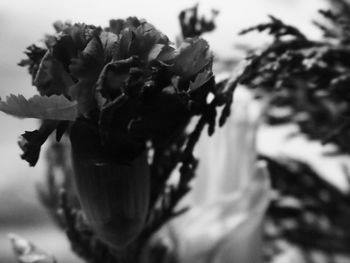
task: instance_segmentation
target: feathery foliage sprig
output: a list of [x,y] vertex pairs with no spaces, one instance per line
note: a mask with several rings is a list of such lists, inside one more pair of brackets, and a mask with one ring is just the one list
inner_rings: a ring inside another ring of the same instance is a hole
[[[275,18],[271,17],[271,22],[244,30],[243,34],[253,30],[266,31],[273,36],[274,41],[259,54],[253,55],[250,59],[251,63],[246,69],[240,82],[256,90],[259,96],[266,94],[271,95],[271,105],[268,115],[270,123],[280,123],[292,121],[298,123],[302,130],[312,138],[334,142],[345,151],[349,151],[349,132],[343,128],[348,126],[349,106],[348,102],[349,94],[347,86],[350,69],[349,59],[350,51],[346,38],[347,27],[341,27],[342,32],[336,40],[326,38],[321,41],[310,40],[296,28],[286,24]],[[320,13],[329,18],[330,11],[323,11]],[[343,21],[332,16],[332,23]]]
[[[272,17],[270,22],[258,25],[242,31],[242,35],[253,31],[266,32],[272,36],[273,41],[260,52],[256,52],[248,58],[249,62],[240,78],[239,82],[252,89],[258,97],[268,97],[270,104],[267,111],[267,120],[271,125],[287,123],[297,123],[303,133],[310,138],[336,144],[342,152],[350,153],[350,144],[349,116],[350,112],[349,95],[350,54],[349,37],[349,6],[344,0],[334,1],[340,6],[347,7],[342,9],[319,11],[326,21],[315,23],[324,33],[324,38],[319,41],[309,39],[298,28],[284,23],[280,20]],[[267,231],[267,240],[273,236],[273,240],[277,243],[281,240],[285,240],[301,247],[306,254],[312,251],[317,251],[325,256],[331,263],[335,254],[348,254],[349,235],[345,221],[349,219],[350,203],[349,194],[343,193],[322,179],[304,164],[298,163],[293,166],[264,157],[267,162],[272,179],[273,187],[279,195],[271,204],[268,212]],[[314,262],[312,258],[307,256],[310,262]],[[270,248],[267,241],[265,248]]]

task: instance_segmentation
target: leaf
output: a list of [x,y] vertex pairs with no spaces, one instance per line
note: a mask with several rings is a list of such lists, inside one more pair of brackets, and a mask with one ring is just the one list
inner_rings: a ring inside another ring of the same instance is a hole
[[77,102],[73,101],[70,101],[62,95],[54,95],[49,97],[36,95],[27,100],[23,95],[16,96],[12,94],[4,101],[0,100],[0,111],[1,111],[19,118],[35,118],[45,120],[67,120],[74,121],[77,117]]
[[116,34],[109,32],[101,32],[100,37],[99,35],[101,43],[104,50],[104,55],[107,60],[108,60],[113,57],[112,56],[114,51],[113,50],[118,40],[118,36]]
[[73,57],[76,57],[78,50],[74,43],[73,39],[71,36],[67,35],[61,35],[56,39],[56,43],[53,45],[51,53],[54,58],[61,62],[66,72],[69,72],[69,66],[70,62]]
[[132,56],[136,56],[140,58],[140,60],[146,61],[150,61],[158,56],[162,50],[162,47],[157,45],[161,45],[165,46],[169,45],[169,41],[167,37],[159,31],[152,25],[144,21],[137,21],[140,25],[130,24],[130,20],[128,25],[128,23],[125,24],[125,28],[121,31],[120,38],[117,45],[114,58],[115,60],[126,59]]
[[199,88],[201,87],[210,80],[213,76],[211,71],[207,70],[204,71],[198,74],[193,82],[190,82],[190,86],[189,87],[190,91],[195,91]]
[[113,19],[109,21],[109,27],[107,28],[106,29],[107,32],[111,32],[117,35],[121,34],[122,30],[126,28],[136,28],[140,25],[142,21],[141,21],[136,17],[128,17],[126,20],[122,19]]
[[157,58],[160,54],[164,47],[164,45],[162,44],[154,44],[148,55],[148,61],[151,61],[157,59]]
[[51,96],[55,94],[58,95],[63,94],[67,94],[67,90],[69,86],[73,84],[73,81],[71,77],[65,69],[63,64],[48,51],[47,52],[41,61],[37,72],[34,80],[34,84],[37,88],[41,95]]
[[78,58],[73,58],[69,67],[71,73],[78,81],[76,84],[70,87],[69,94],[72,98],[78,102],[78,112],[87,117],[89,116],[90,112],[97,108],[97,103],[95,97],[95,86],[101,71],[104,65],[104,52],[100,38],[96,36],[88,43],[83,52],[79,54]]
[[27,59],[23,59],[17,64],[20,66],[24,67],[28,67],[28,71],[32,77],[32,82],[34,82],[35,77],[39,68],[40,63],[42,59],[45,55],[47,51],[46,49],[37,46],[33,44],[34,45],[28,46],[25,52],[24,52],[28,58]]
[[31,131],[27,131],[19,137],[18,144],[22,151],[21,158],[29,163],[30,166],[35,166],[39,158],[41,147],[45,142],[52,132],[57,128],[57,132],[63,129],[59,126],[63,126],[68,121],[46,120],[42,122],[40,128],[37,130]]
[[196,38],[197,39],[188,39],[180,46],[179,51],[179,55],[178,55],[175,63],[174,68],[175,73],[187,79],[191,78],[206,67],[212,63],[212,55],[209,51],[209,45],[205,40]]
[[139,58],[143,59],[147,59],[147,55],[149,54],[156,44],[161,44],[165,45],[169,44],[169,42],[168,38],[159,31],[152,25],[146,22],[144,22],[133,31],[135,34],[135,39],[131,42],[130,49],[131,55],[137,55]]
[[86,46],[89,41],[96,35],[96,30],[98,30],[99,29],[94,26],[90,25],[87,25],[83,23],[75,23],[74,25],[66,24],[66,27],[63,29],[62,34],[70,35],[73,40],[75,47],[79,50],[83,50]]
[[157,59],[157,60],[162,62],[166,64],[171,64],[176,57],[178,53],[176,49],[170,46],[164,45],[160,53],[158,54]]
[[36,247],[34,244],[27,240],[17,235],[13,234],[9,234],[9,237],[11,241],[13,248],[15,254],[19,263],[56,263],[56,261],[53,256]]
[[114,56],[114,60],[119,60],[126,59],[130,57],[130,46],[132,41],[134,37],[134,35],[133,31],[129,28],[126,28],[121,32],[119,40],[116,47]]
[[18,142],[19,147],[22,149],[23,153],[21,156],[22,159],[28,162],[31,167],[35,166],[39,158],[41,147],[43,143],[47,138],[43,139],[41,134],[40,134],[39,130],[35,130],[30,132],[27,131],[23,134],[21,136]]
[[109,22],[109,28],[108,26],[105,30],[108,32],[111,32],[117,35],[119,35],[122,30],[124,27],[125,21],[122,19],[111,19]]
[[57,127],[56,132],[56,141],[59,142],[60,142],[61,138],[62,138],[66,131],[69,127],[70,123],[69,121],[60,121]]
[[124,91],[125,85],[126,80],[130,77],[130,70],[131,68],[139,66],[138,60],[131,56],[130,58],[122,60],[115,61],[107,64],[102,71],[99,77],[97,89],[105,99],[106,98],[110,100],[114,100],[117,97]]

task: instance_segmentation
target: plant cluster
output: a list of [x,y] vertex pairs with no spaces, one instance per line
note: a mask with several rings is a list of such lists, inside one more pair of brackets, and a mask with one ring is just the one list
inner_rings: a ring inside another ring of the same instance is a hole
[[[273,41],[259,52],[252,53],[247,59],[247,63],[238,82],[248,87],[259,97],[268,98],[269,104],[267,111],[266,121],[271,125],[275,125],[293,122],[299,125],[301,132],[305,134],[312,140],[319,140],[325,143],[330,142],[336,144],[341,153],[350,153],[350,136],[349,123],[350,106],[349,102],[350,50],[350,35],[349,4],[345,1],[334,1],[333,9],[319,11],[325,21],[314,23],[324,34],[323,40],[314,41],[310,39],[297,28],[286,24],[272,15],[269,22],[243,30],[240,34],[245,34],[253,31],[266,32],[272,36]],[[343,193],[322,179],[305,164],[297,163],[287,163],[282,164],[277,160],[262,156],[268,164],[273,186],[279,197],[270,205],[265,230],[265,253],[267,262],[275,255],[279,253],[281,241],[286,240],[302,248],[309,263],[315,261],[311,254],[316,251],[324,255],[325,260],[332,262],[339,255],[348,254],[349,235],[347,224],[350,208],[350,197],[348,193]]]
[[270,15],[271,21],[242,31],[242,35],[254,30],[261,31],[267,31],[273,38],[273,42],[269,45],[259,54],[252,55],[250,59],[250,65],[247,67],[241,82],[256,90],[258,96],[268,95],[271,101],[267,119],[271,124],[278,123],[293,122],[298,123],[302,131],[314,139],[318,139],[326,142],[330,141],[335,143],[343,150],[348,152],[349,133],[344,127],[348,126],[349,106],[349,91],[348,86],[350,65],[349,60],[349,34],[348,24],[342,17],[329,10],[325,11],[320,10],[321,14],[330,21],[329,25],[316,23],[324,31],[325,37],[322,41],[309,40],[299,29],[285,24],[280,20]]
[[[74,156],[82,159],[84,163],[91,164],[95,172],[104,167],[130,170],[134,166],[135,160],[142,159],[136,174],[142,181],[135,180],[135,189],[125,194],[132,200],[139,199],[138,190],[145,193],[139,204],[145,212],[141,227],[132,236],[132,240],[114,247],[99,229],[92,226],[86,216],[93,207],[83,205],[86,201],[99,204],[101,200],[93,200],[94,192],[78,189],[78,193],[73,192],[71,176],[77,178],[76,182],[89,180],[90,174],[83,174],[76,167],[73,172],[63,147],[55,146],[56,150],[51,150],[50,168],[46,184],[40,187],[40,197],[58,224],[65,229],[74,251],[88,262],[138,262],[149,239],[167,221],[184,212],[187,208],[176,210],[177,204],[190,189],[189,184],[194,175],[198,161],[193,155],[193,150],[206,124],[210,135],[215,131],[217,107],[224,106],[224,110],[219,120],[222,126],[230,112],[234,83],[216,83],[212,71],[213,58],[206,41],[198,36],[209,29],[192,32],[190,39],[186,34],[179,47],[175,47],[168,38],[145,20],[130,17],[125,20],[120,19],[110,20],[109,26],[104,28],[79,23],[75,24],[58,22],[54,24],[56,34],[46,35],[44,48],[32,44],[25,52],[27,57],[18,64],[27,67],[39,94],[27,100],[21,95],[10,95],[6,101],[0,100],[0,110],[20,118],[36,118],[42,120],[40,128],[34,131],[26,131],[18,142],[23,151],[22,158],[32,166],[37,163],[42,145],[54,131],[57,142],[68,135]],[[58,183],[53,172],[54,167],[60,167],[65,174],[64,183]],[[167,181],[172,173],[178,169],[180,175],[178,183],[169,185]],[[107,183],[103,187],[107,193],[119,192]],[[148,178],[146,170],[149,170],[149,189],[142,183]],[[187,127],[194,122],[193,116],[198,120],[192,131]],[[188,23],[181,20],[183,28]],[[126,213],[130,212],[132,208],[127,208]],[[73,158],[73,167],[77,160]],[[77,194],[80,202],[76,202]]]

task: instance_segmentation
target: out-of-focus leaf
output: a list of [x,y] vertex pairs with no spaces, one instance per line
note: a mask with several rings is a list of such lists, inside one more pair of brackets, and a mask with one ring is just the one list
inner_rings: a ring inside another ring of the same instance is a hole
[[181,28],[183,38],[186,38],[199,36],[206,32],[209,32],[214,30],[216,26],[215,23],[215,19],[218,14],[218,10],[211,10],[212,16],[212,17],[208,19],[203,16],[200,17],[198,13],[198,4],[197,4],[193,6],[193,7],[185,9],[179,14],[179,17]]
[[52,255],[50,255],[39,248],[37,248],[34,244],[27,240],[17,235],[13,234],[9,234],[9,237],[11,241],[13,248],[15,254],[19,263],[56,263],[56,261]]
[[[258,146],[261,154],[281,163],[293,162],[294,164],[298,163],[305,164],[313,170],[322,179],[337,189],[340,193],[347,194],[350,190],[350,186],[346,172],[350,166],[350,160],[349,156],[340,152],[336,145],[332,144],[323,145],[320,141],[314,140],[310,140],[306,135],[301,133],[299,127],[295,124],[286,124],[288,125],[268,126],[263,126],[260,130],[260,138]],[[269,140],[270,144],[265,143]]]
[[212,77],[213,76],[211,71],[207,70],[205,70],[197,75],[194,81],[190,83],[189,90],[194,91],[201,87],[211,79]]
[[302,40],[306,40],[307,39],[305,35],[301,32],[296,27],[285,24],[279,19],[271,15],[269,15],[271,22],[263,24],[260,24],[241,31],[239,34],[243,35],[248,33],[252,31],[256,31],[261,32],[266,30],[270,34],[277,38],[288,35],[295,37]]
[[202,39],[196,38],[194,39],[188,39],[184,42],[182,44],[179,49],[179,54],[177,58],[176,62],[174,66],[174,71],[179,75],[185,78],[185,79],[189,79],[202,70],[212,62],[212,55],[209,51],[209,46],[207,42]]
[[108,32],[111,32],[117,35],[121,34],[122,30],[129,27],[133,28],[137,28],[141,23],[143,21],[141,21],[136,17],[128,17],[126,20],[122,19],[111,19],[109,22],[109,28],[108,26],[105,30]]
[[74,101],[70,101],[62,95],[54,95],[49,97],[36,95],[31,98],[27,100],[24,96],[20,95],[16,96],[12,94],[4,101],[0,100],[0,111],[1,111],[19,118],[35,118],[45,120],[69,120],[74,121],[77,116],[77,103]]
[[108,26],[105,30],[108,32],[111,32],[117,35],[119,35],[121,31],[124,27],[124,25],[125,21],[122,19],[111,19],[109,22],[109,28]]

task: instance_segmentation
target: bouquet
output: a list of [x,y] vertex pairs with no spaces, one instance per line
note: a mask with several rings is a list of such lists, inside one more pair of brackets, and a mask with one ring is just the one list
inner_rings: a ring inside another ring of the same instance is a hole
[[[224,124],[230,112],[233,91],[237,82],[237,76],[216,85],[212,70],[213,57],[206,41],[196,36],[184,39],[178,47],[174,46],[166,36],[146,21],[133,17],[111,20],[109,27],[104,28],[78,23],[74,24],[58,22],[54,24],[56,34],[45,36],[45,47],[29,46],[26,52],[28,58],[20,62],[20,66],[26,66],[40,95],[27,99],[20,95],[10,95],[5,101],[0,99],[0,110],[19,118],[34,118],[42,120],[39,129],[22,134],[19,145],[23,151],[22,157],[31,167],[37,163],[41,147],[51,134],[55,133],[57,142],[67,133],[72,147],[71,157],[74,169],[73,180],[80,206],[70,207],[64,193],[61,194],[60,211],[64,218],[62,222],[75,251],[84,258],[92,262],[110,261],[115,262],[125,261],[136,262],[144,245],[153,233],[171,218],[183,213],[186,209],[175,211],[176,204],[190,189],[188,184],[193,177],[197,162],[192,152],[206,124],[210,135],[215,131],[217,107],[223,106],[219,125]],[[178,168],[180,175],[178,182],[172,185],[166,184],[170,176]],[[196,115],[197,124],[189,128]],[[81,229],[76,225],[83,225],[85,229]]]

